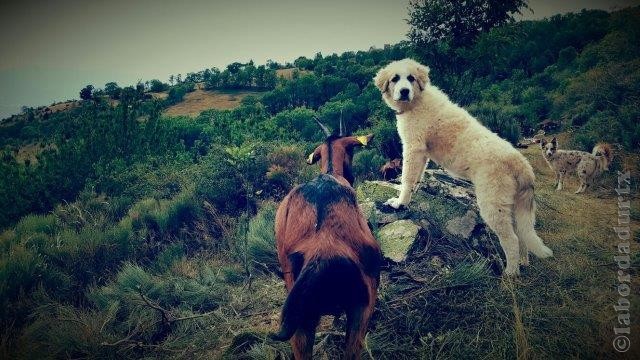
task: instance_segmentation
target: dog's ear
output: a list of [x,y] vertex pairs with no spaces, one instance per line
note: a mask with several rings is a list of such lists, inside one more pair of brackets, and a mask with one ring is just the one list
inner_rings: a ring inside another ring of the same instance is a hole
[[385,67],[379,70],[374,78],[374,82],[377,88],[383,93],[387,92],[388,91],[389,81],[391,76],[389,70]]
[[420,90],[423,91],[426,85],[430,84],[429,76],[430,68],[427,66],[421,64],[417,64],[416,67],[416,79]]
[[307,164],[311,165],[316,163],[321,157],[321,146],[319,146],[308,156],[307,160]]
[[554,136],[551,142],[554,147],[557,147],[558,143],[556,136],[555,138]]

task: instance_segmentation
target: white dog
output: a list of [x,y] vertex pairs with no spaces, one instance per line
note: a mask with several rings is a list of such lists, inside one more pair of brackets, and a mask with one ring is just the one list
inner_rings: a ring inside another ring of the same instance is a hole
[[397,127],[403,146],[403,167],[399,197],[387,200],[387,205],[397,208],[410,202],[412,190],[424,172],[425,164],[431,159],[454,175],[470,180],[474,184],[480,213],[485,222],[497,234],[507,260],[505,275],[519,275],[518,256],[524,266],[528,265],[528,251],[542,258],[553,256],[552,250],[546,247],[535,231],[534,172],[525,158],[507,142],[483,126],[465,110],[454,103],[438,88],[429,83],[429,68],[410,59],[405,59],[391,63],[378,72],[374,80],[388,106],[396,111]]

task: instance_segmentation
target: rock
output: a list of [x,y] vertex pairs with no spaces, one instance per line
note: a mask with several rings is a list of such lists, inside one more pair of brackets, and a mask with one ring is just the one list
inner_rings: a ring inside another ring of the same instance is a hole
[[390,198],[398,195],[399,185],[383,181],[365,181],[356,189],[363,208],[369,212],[365,213],[374,229],[381,226],[377,232],[385,256],[397,262],[411,260],[414,252],[416,256],[443,254],[442,260],[448,265],[451,258],[461,259],[467,257],[470,251],[474,251],[485,257],[499,259],[500,255],[495,252],[500,248],[495,237],[485,225],[479,215],[474,189],[470,182],[453,176],[441,169],[428,169],[425,173],[425,179],[416,189],[409,205],[397,210],[383,204]]
[[388,224],[399,220],[399,218],[398,214],[394,213],[386,213],[376,209],[375,212],[375,218],[377,222],[379,225],[384,224]]
[[378,237],[384,256],[396,262],[401,262],[405,260],[410,249],[417,237],[420,227],[411,221],[409,220],[398,220],[383,226],[378,233]]
[[453,235],[459,236],[465,239],[468,239],[472,233],[474,229],[478,223],[478,217],[475,211],[469,210],[462,216],[453,218],[447,222],[445,227],[447,232]]
[[374,202],[371,200],[367,198],[359,202],[359,205],[362,212],[365,218],[365,219],[369,219],[376,211],[377,210]]

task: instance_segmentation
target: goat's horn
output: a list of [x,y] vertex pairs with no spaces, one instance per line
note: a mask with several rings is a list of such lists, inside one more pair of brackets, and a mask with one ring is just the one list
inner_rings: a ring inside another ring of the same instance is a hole
[[325,125],[321,123],[317,116],[314,116],[314,119],[318,124],[321,128],[325,134],[327,136],[331,136],[331,132],[329,130]]
[[339,127],[340,129],[339,136],[341,137],[345,136],[343,124],[342,111],[341,112]]

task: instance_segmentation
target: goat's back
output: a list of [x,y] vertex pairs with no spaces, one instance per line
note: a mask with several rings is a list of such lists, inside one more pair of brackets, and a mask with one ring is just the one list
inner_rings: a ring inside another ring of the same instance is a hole
[[348,257],[360,262],[360,251],[365,247],[372,247],[379,252],[379,247],[372,235],[357,204],[355,191],[349,186],[341,183],[331,175],[322,174],[311,181],[295,188],[290,192],[280,205],[276,218],[276,238],[279,252],[290,254],[294,252],[304,253],[308,261],[310,256],[317,257],[332,256],[339,255]]

